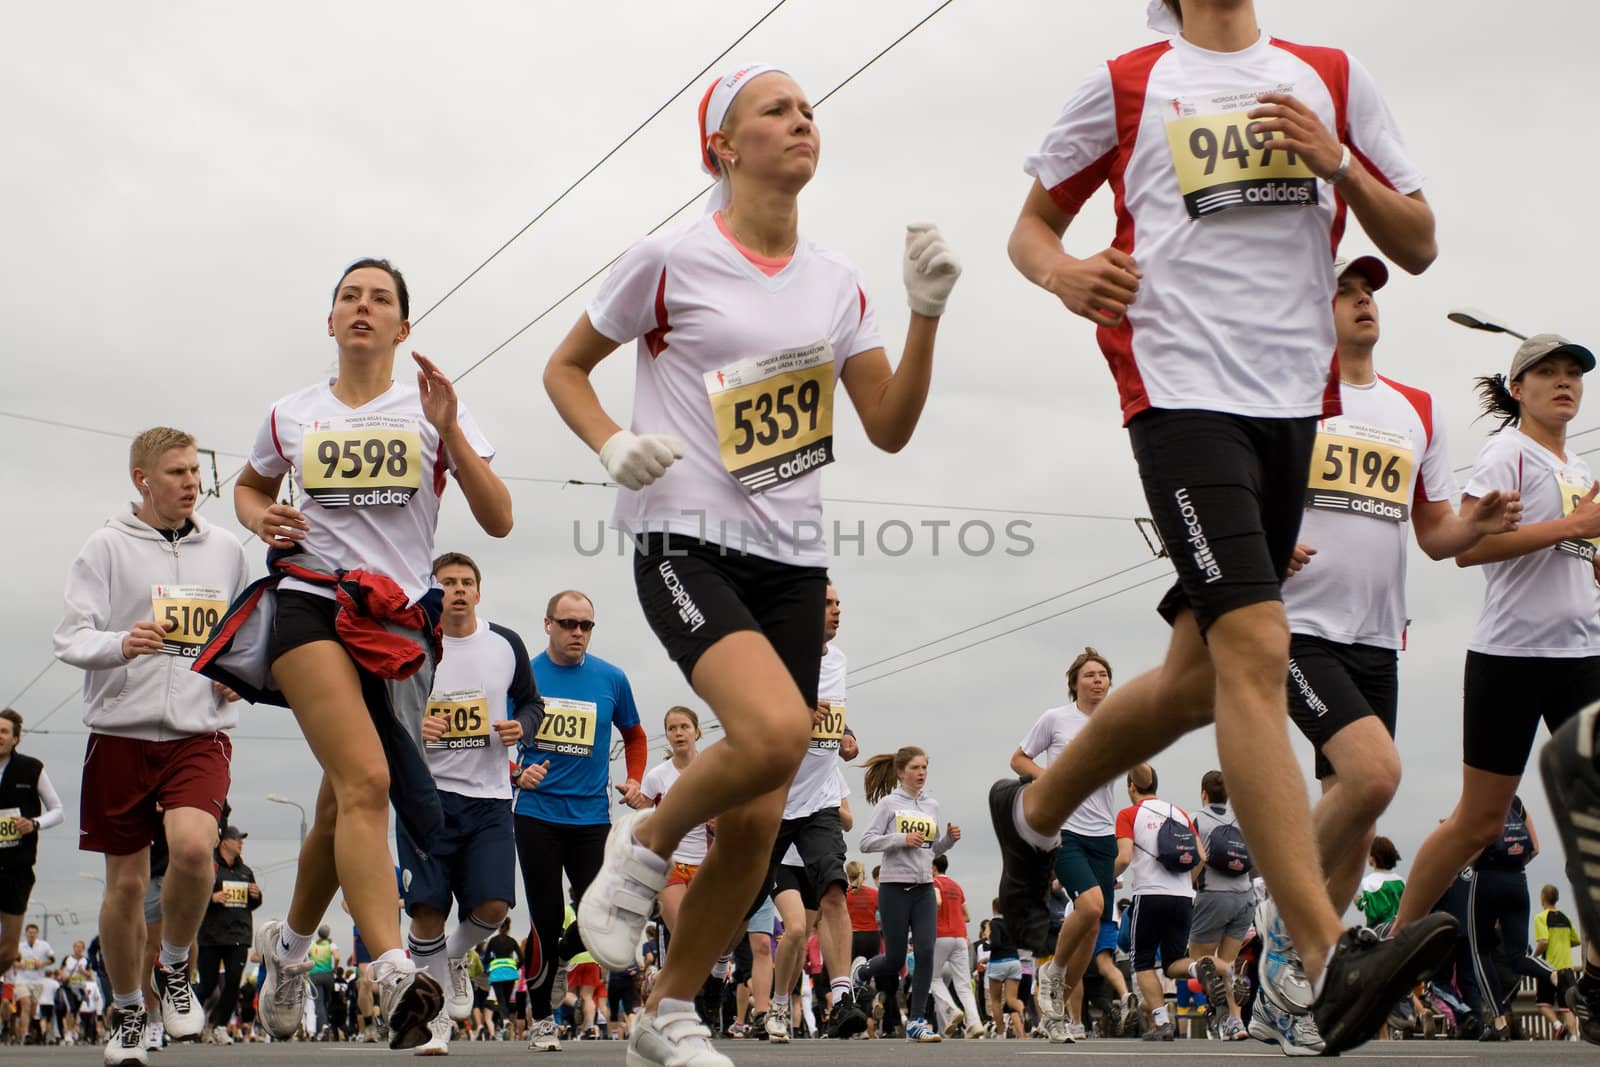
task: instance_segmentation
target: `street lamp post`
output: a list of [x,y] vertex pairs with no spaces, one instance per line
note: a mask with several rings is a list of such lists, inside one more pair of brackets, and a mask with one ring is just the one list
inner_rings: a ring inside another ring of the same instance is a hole
[[307,832],[307,822],[306,809],[300,804],[278,793],[271,793],[266,796],[267,801],[294,806],[300,813],[299,834],[299,841],[302,846]]
[[1528,336],[1475,309],[1457,309],[1446,313],[1449,321],[1470,329],[1493,333],[1504,333],[1524,341]]

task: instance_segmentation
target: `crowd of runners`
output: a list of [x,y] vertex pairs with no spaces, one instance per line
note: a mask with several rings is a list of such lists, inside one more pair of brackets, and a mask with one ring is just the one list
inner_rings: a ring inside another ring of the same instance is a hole
[[[337,896],[359,930],[353,1031],[441,1055],[461,1023],[484,1033],[490,1004],[539,1051],[560,1048],[556,1002],[573,1000],[572,1033],[617,1025],[635,1067],[727,1067],[732,1035],[1019,1036],[1030,1011],[1050,1041],[1073,1042],[1096,1022],[1158,1042],[1176,1036],[1165,989],[1204,995],[1215,1037],[1275,1042],[1286,1054],[1339,1053],[1406,1021],[1435,983],[1470,1001],[1490,1035],[1504,1034],[1527,938],[1525,865],[1539,841],[1517,795],[1541,718],[1554,734],[1539,758],[1582,929],[1596,929],[1600,802],[1595,730],[1600,709],[1600,508],[1591,471],[1565,440],[1596,358],[1586,346],[1539,333],[1477,384],[1496,425],[1458,494],[1433,398],[1377,372],[1378,300],[1394,266],[1418,274],[1435,260],[1434,217],[1391,111],[1367,71],[1340,49],[1292,44],[1262,33],[1251,0],[1152,0],[1149,19],[1162,38],[1093,69],[1023,167],[1033,180],[1007,246],[1018,272],[1098,328],[1153,521],[1177,577],[1159,606],[1170,641],[1159,668],[1113,685],[1110,661],[1088,648],[1067,669],[1068,702],[1028,728],[988,803],[1004,867],[981,951],[969,944],[967,896],[943,872],[964,830],[940,808],[924,749],[905,743],[865,759],[865,803],[852,808],[840,762],[861,758],[853,719],[821,524],[820,469],[831,464],[839,384],[874,447],[897,453],[911,440],[930,391],[938,326],[962,267],[935,225],[907,227],[903,279],[911,318],[892,364],[861,271],[799,230],[797,200],[817,169],[821,139],[805,91],[783,68],[749,64],[715,80],[699,103],[697,162],[717,183],[704,216],[643,238],[619,259],[543,371],[550,403],[618,485],[614,523],[632,537],[639,607],[723,736],[702,748],[699,710],[676,705],[660,719],[671,755],[650,768],[646,724],[623,670],[590,652],[596,605],[576,588],[549,597],[543,651],[476,613],[485,576],[469,554],[435,545],[436,520],[452,477],[483,534],[511,534],[512,497],[491,465],[496,451],[441,369],[422,355],[398,378],[395,354],[410,332],[406,281],[386,259],[359,259],[338,276],[326,322],[338,369],[270,406],[232,494],[237,519],[268,548],[264,578],[236,536],[200,516],[197,442],[181,429],[153,428],[134,441],[129,466],[138,501],[91,534],[70,570],[55,653],[83,672],[88,737],[78,815],[81,849],[105,855],[96,973],[103,976],[107,1064],[147,1062],[151,1038],[227,1040],[252,958],[255,1023],[278,1040],[330,1027],[351,986],[323,925]],[[1409,540],[1432,558],[1482,570],[1488,587],[1466,655],[1460,800],[1416,851],[1403,892],[1365,867],[1394,868],[1375,836],[1405,762],[1393,743]],[[255,927],[261,896],[226,812],[238,701],[288,707],[323,773],[291,896]],[[63,809],[11,715],[0,767],[0,967],[41,965],[22,929],[38,839]],[[1214,726],[1220,770],[1175,791],[1149,762],[1185,733]],[[1560,1024],[1600,1043],[1600,951],[1588,940]],[[1061,236],[1104,184],[1114,192],[1115,241],[1085,259],[1065,253]],[[636,348],[632,417],[615,419],[589,381],[596,365],[628,342]],[[1291,719],[1316,749],[1315,804],[1290,747]],[[502,929],[520,872],[532,928],[520,942]],[[1351,216],[1383,257],[1336,258]],[[624,751],[622,782],[609,773],[613,737]]]

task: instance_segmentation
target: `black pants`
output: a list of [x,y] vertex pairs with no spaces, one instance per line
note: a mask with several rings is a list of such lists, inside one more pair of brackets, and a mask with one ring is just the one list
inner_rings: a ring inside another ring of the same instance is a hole
[[333,1027],[335,1021],[332,1017],[335,979],[333,973],[329,971],[314,971],[309,976],[316,1002],[316,1027],[319,1034],[325,1029]]
[[[527,974],[529,1002],[534,1021],[543,1020],[551,1015],[550,994],[559,963],[583,950],[578,924],[574,920],[563,937],[562,924],[566,908],[561,893],[563,871],[571,887],[572,901],[575,907],[601,867],[610,825],[576,826],[552,823],[519,814],[515,818],[516,843],[524,884],[524,890],[539,948],[539,971]],[[530,952],[525,966],[534,962]]]
[[1527,954],[1530,905],[1527,877],[1523,870],[1489,869],[1474,870],[1468,901],[1470,921],[1467,928],[1475,978],[1482,992],[1484,1012],[1491,1015],[1502,1014],[1517,991],[1519,977],[1540,977],[1549,975],[1549,966]]
[[882,883],[879,892],[879,911],[884,939],[884,953],[870,960],[866,972],[874,978],[878,989],[886,994],[885,1029],[889,1027],[889,1012],[899,986],[898,973],[905,963],[908,933],[915,956],[911,995],[906,1009],[912,1019],[925,1019],[932,978],[937,918],[937,907],[933,884]]
[[226,1027],[237,1007],[242,975],[250,950],[250,945],[200,945],[197,954],[199,977],[198,995],[202,1004],[209,1004],[209,1025]]

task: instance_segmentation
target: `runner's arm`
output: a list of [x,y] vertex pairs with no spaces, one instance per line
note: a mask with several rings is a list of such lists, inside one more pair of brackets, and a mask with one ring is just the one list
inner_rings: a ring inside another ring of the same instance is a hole
[[543,384],[558,413],[571,430],[597,454],[608,439],[622,429],[604,410],[590,380],[593,369],[619,346],[599,332],[584,313],[553,352],[544,372]]
[[1418,498],[1414,503],[1411,514],[1414,533],[1418,544],[1434,561],[1452,558],[1470,549],[1488,535],[1513,531],[1520,520],[1521,506],[1519,495],[1492,491],[1483,498],[1469,503],[1465,500],[1459,515],[1451,506],[1448,500],[1431,501]]
[[862,852],[882,852],[894,844],[903,844],[903,835],[889,833],[889,827],[893,818],[893,808],[886,798],[874,810],[871,818],[860,839],[859,847]]
[[41,771],[36,787],[43,809],[40,815],[32,821],[34,831],[40,831],[60,824],[65,816],[62,802],[50,780],[47,772]]
[[923,411],[931,382],[934,342],[939,320],[912,313],[899,366],[891,371],[885,349],[875,348],[856,354],[846,361],[841,378],[870,442],[884,452],[897,453],[908,443]]
[[1131,838],[1119,837],[1117,841],[1117,856],[1114,862],[1113,878],[1117,878],[1128,868],[1133,857],[1133,842]]
[[1012,755],[1009,766],[1013,772],[1019,775],[1029,775],[1036,779],[1044,775],[1044,770],[1019,746]]
[[1100,326],[1115,327],[1135,298],[1139,283],[1139,273],[1133,257],[1112,248],[1080,260],[1063,250],[1061,239],[1076,214],[1066,212],[1055,202],[1039,180],[1034,180],[1006,246],[1012,263],[1029,281],[1057,297],[1070,311]]
[[[1509,560],[1551,547],[1563,541],[1581,536],[1575,529],[1571,517],[1567,517],[1524,525],[1512,532],[1486,536],[1471,548],[1455,556],[1458,566],[1466,567]],[[1471,498],[1462,498],[1464,507]]]

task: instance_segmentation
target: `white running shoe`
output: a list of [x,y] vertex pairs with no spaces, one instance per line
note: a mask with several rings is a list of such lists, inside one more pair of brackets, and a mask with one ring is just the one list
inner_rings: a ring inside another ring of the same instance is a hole
[[432,1037],[431,1022],[444,1009],[444,993],[434,979],[414,966],[408,958],[399,963],[391,964],[375,961],[371,966],[371,978],[378,986],[380,1001],[380,1014],[389,1022],[389,1048],[399,1050],[414,1048],[427,1042]]
[[1039,968],[1035,997],[1040,1015],[1045,1019],[1058,1020],[1065,1017],[1065,975],[1064,970],[1056,966],[1053,961]]
[[1257,906],[1254,921],[1255,928],[1263,943],[1259,971],[1262,988],[1274,996],[1280,1008],[1294,1014],[1309,1012],[1315,1000],[1315,995],[1274,901],[1269,896]]
[[1046,1037],[1051,1044],[1071,1044],[1076,1042],[1069,1025],[1065,1019],[1052,1017],[1044,1019],[1043,1028]]
[[308,978],[312,965],[309,959],[294,963],[284,962],[277,953],[283,922],[272,919],[257,930],[254,947],[265,966],[258,997],[258,1015],[263,1026],[274,1039],[289,1040],[301,1029],[309,984]]
[[607,970],[623,970],[635,964],[636,950],[656,900],[667,880],[667,865],[653,866],[638,855],[643,849],[635,843],[634,828],[650,813],[636,810],[618,817],[613,824],[606,840],[603,864],[580,901],[577,916],[584,948]]
[[1087,1032],[1085,1027],[1082,1023],[1069,1021],[1067,1024],[1068,1030],[1074,1042],[1087,1040]]
[[146,1051],[159,1051],[163,1049],[165,1042],[164,1025],[157,1019],[151,1020],[147,1013],[144,1034],[144,1047]]
[[626,1059],[627,1067],[734,1067],[733,1061],[712,1047],[711,1034],[695,1012],[638,1015],[628,1042]]
[[205,1028],[207,1016],[194,994],[194,990],[189,981],[187,963],[176,968],[163,965],[158,961],[152,969],[151,982],[157,997],[159,1015],[167,1035],[174,1041],[200,1038]]
[[448,978],[448,986],[446,990],[446,1004],[450,1018],[457,1021],[465,1021],[471,1017],[474,1001],[473,990],[468,972],[467,960],[463,958],[449,958],[447,962]]
[[107,1042],[104,1048],[104,1063],[108,1065],[137,1064],[148,1064],[148,1059],[145,1045],[146,1013],[143,1008],[133,1009],[113,1009]]
[[430,1023],[430,1039],[415,1049],[414,1056],[448,1056],[453,1024],[448,1014],[442,1010]]
[[203,1042],[215,1045],[231,1045],[234,1041],[225,1026],[212,1026],[205,1033]]
[[791,1039],[790,1008],[788,1004],[781,1005],[774,1004],[765,1017],[763,1027],[767,1039],[770,1043],[781,1044],[789,1043]]
[[562,1050],[555,1020],[552,1016],[533,1023],[530,1029],[530,1038],[528,1050],[538,1052],[558,1052]]
[[1267,1043],[1277,1043],[1284,1054],[1290,1056],[1318,1056],[1324,1048],[1323,1039],[1317,1031],[1314,1018],[1309,1012],[1297,1013],[1286,1011],[1267,996],[1257,996],[1248,1028],[1248,1036]]

